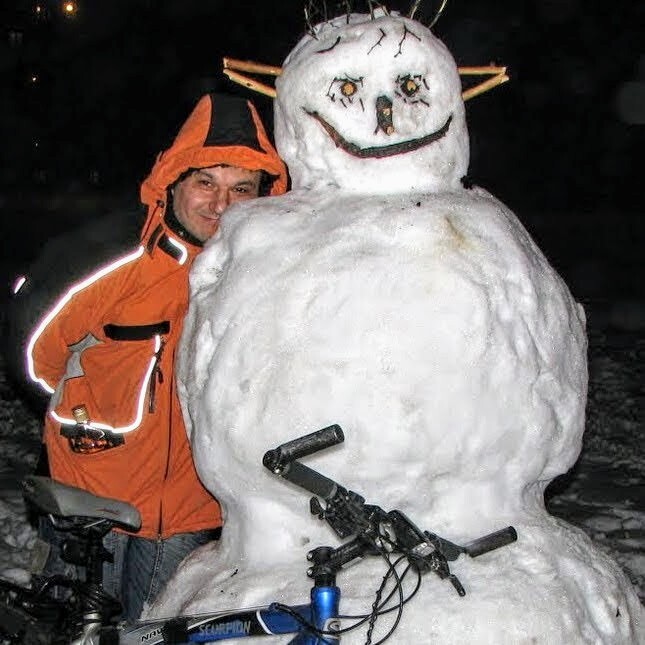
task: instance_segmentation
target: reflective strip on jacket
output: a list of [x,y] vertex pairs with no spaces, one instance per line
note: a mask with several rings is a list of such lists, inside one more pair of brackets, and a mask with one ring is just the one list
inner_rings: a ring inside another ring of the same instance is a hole
[[[218,503],[201,484],[195,470],[173,378],[173,362],[188,299],[188,271],[197,250],[165,231],[149,253],[141,247],[74,286],[42,321],[30,343],[28,357],[34,377],[54,392],[46,418],[44,439],[47,445],[52,478],[85,489],[97,494],[129,502],[139,509],[144,522],[138,536],[153,538],[221,526],[221,512]],[[92,454],[79,454],[70,450],[68,439],[61,435],[61,423],[74,423],[72,408],[78,405],[86,406],[93,427],[107,429],[124,436],[124,444]],[[132,329],[144,332],[128,334]],[[137,339],[121,339],[130,335]]]

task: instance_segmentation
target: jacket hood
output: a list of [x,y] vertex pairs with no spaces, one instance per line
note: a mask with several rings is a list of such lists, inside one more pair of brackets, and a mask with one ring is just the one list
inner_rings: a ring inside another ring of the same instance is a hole
[[287,170],[268,137],[255,107],[250,101],[237,97],[210,93],[202,97],[182,127],[170,148],[160,154],[152,170],[141,186],[141,200],[148,208],[148,220],[143,231],[150,231],[153,217],[163,218],[167,189],[188,169],[209,167],[220,164],[235,166],[251,170],[263,170],[275,178],[270,193],[275,196],[286,192],[287,182]]

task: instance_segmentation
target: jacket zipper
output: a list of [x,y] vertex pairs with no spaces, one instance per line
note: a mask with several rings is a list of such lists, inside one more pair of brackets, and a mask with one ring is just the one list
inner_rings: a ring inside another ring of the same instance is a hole
[[163,373],[160,366],[161,359],[166,342],[161,338],[159,350],[155,354],[155,365],[152,372],[149,384],[149,396],[148,413],[154,413],[156,401],[156,391],[157,383],[163,384],[164,380]]

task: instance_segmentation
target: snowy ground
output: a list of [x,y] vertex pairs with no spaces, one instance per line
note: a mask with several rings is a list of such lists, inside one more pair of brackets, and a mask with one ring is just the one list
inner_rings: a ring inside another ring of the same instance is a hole
[[[641,599],[645,604],[645,461],[642,448],[643,426],[642,412],[645,396],[643,367],[645,363],[645,337],[642,332],[592,329],[590,333],[590,387],[587,428],[581,457],[573,470],[552,484],[548,504],[551,512],[581,527],[620,563],[636,587]],[[38,453],[40,420],[21,400],[6,378],[0,361],[0,443],[2,450],[0,457],[0,575],[21,581],[25,581],[35,534],[27,519],[18,484],[20,477],[33,470]]]
[[590,331],[590,388],[587,412],[587,422],[582,453],[575,467],[566,475],[553,482],[549,491],[548,507],[551,512],[584,529],[596,543],[620,563],[636,587],[641,601],[645,603],[645,460],[643,448],[643,405],[645,401],[644,373],[645,359],[645,337],[642,332]]

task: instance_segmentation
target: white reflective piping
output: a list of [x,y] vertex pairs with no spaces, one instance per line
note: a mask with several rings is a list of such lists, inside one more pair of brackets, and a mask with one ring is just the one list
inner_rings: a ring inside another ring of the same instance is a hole
[[14,282],[13,286],[12,287],[12,292],[14,295],[17,294],[24,284],[26,283],[27,279],[25,276],[19,276]]
[[179,264],[182,265],[185,263],[188,257],[188,251],[186,247],[176,240],[169,236],[167,238],[170,243],[178,249],[182,253],[181,257],[178,261]]
[[71,287],[67,293],[61,298],[55,306],[43,319],[31,337],[26,349],[27,369],[29,375],[32,380],[37,383],[50,394],[54,393],[54,388],[47,383],[44,379],[38,377],[35,372],[32,354],[34,345],[43,331],[52,320],[72,298],[75,294],[81,291],[99,279],[126,264],[139,258],[144,252],[144,247],[140,246],[136,251],[123,257],[104,267],[81,282]]
[[269,628],[264,620],[262,619],[261,612],[261,611],[266,608],[259,608],[256,612],[256,617],[261,626],[264,630],[266,634],[273,634],[273,633]]
[[[108,430],[116,434],[121,434],[126,433],[135,429],[140,425],[142,421],[147,389],[149,384],[151,375],[155,367],[157,360],[157,353],[161,347],[161,336],[156,334],[155,341],[154,354],[150,361],[140,388],[138,399],[136,416],[132,423],[126,426],[114,427],[104,423],[91,421],[88,425],[90,427],[104,430]],[[76,424],[74,417],[68,418],[57,414],[53,409],[48,412],[55,420],[62,424]]]

